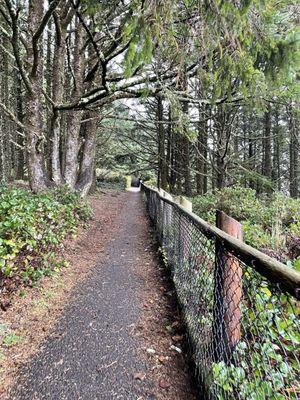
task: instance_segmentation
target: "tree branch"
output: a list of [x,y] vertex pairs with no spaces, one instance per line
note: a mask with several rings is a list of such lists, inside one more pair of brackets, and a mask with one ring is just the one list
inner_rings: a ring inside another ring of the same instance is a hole
[[16,63],[25,86],[29,93],[32,93],[32,87],[30,82],[25,71],[21,60],[19,48],[19,39],[18,22],[18,18],[19,10],[17,10],[17,12],[14,11],[11,3],[10,0],[5,0],[5,3],[9,13],[11,20],[11,25],[12,33],[11,42],[13,50]]
[[20,122],[16,116],[16,115],[12,114],[14,113],[8,109],[4,103],[0,102],[0,107],[9,118],[18,126],[23,130],[25,130],[26,129],[24,124]]
[[[4,112],[11,120],[13,122],[20,128],[26,132],[29,132],[29,129],[21,122],[19,120],[15,114],[10,110],[1,102],[0,103],[0,107]],[[45,137],[44,136],[44,135],[38,132],[37,132],[30,130],[30,132],[37,136],[37,138]],[[18,132],[19,135],[24,136],[24,135]]]
[[52,0],[50,4],[49,8],[42,19],[40,24],[33,36],[32,38],[33,60],[33,64],[31,72],[31,76],[35,76],[37,72],[37,70],[39,59],[38,42],[52,14],[59,4],[61,0]]
[[101,53],[96,42],[95,43],[94,37],[92,33],[87,25],[84,20],[84,19],[81,14],[78,10],[78,5],[75,4],[73,0],[70,0],[73,7],[80,22],[85,30],[94,49],[98,59],[99,60],[89,73],[88,73],[86,78],[85,79],[85,83],[88,79],[92,80],[99,67],[99,62],[100,62],[102,70],[102,85],[107,93],[108,89],[106,84],[107,64],[104,57]]

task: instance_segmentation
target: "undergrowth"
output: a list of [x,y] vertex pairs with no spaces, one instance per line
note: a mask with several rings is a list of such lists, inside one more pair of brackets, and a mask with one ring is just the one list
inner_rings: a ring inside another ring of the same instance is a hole
[[[238,307],[241,313],[240,322],[240,339],[234,350],[230,361],[226,362],[221,359],[212,363],[212,370],[210,377],[212,382],[211,389],[215,398],[219,400],[230,398],[237,398],[247,400],[275,400],[296,399],[299,388],[297,379],[299,368],[298,350],[300,344],[297,301],[261,279],[260,275],[253,269],[243,265],[242,288],[243,297]],[[214,225],[217,209],[221,210],[242,223],[245,242],[299,270],[300,264],[300,199],[289,198],[280,193],[267,196],[258,196],[254,190],[237,187],[217,191],[192,198],[194,212]],[[202,267],[202,281],[209,287],[214,288],[214,275]],[[213,295],[210,291],[209,301],[213,301]]]
[[88,220],[91,216],[91,209],[80,197],[77,192],[69,192],[66,188],[62,188],[38,195],[32,193],[26,189],[2,187],[0,189],[0,300],[0,306],[5,307],[3,299],[7,294],[24,286],[34,285],[37,280],[44,276],[50,275],[54,272],[59,270],[62,266],[66,266],[66,262],[58,255],[63,245],[63,240],[69,235],[75,234],[79,224]]
[[285,262],[298,259],[300,256],[300,199],[295,199],[285,196],[281,193],[275,193],[272,195],[258,197],[255,191],[249,188],[235,187],[237,188],[227,188],[208,193],[202,196],[197,196],[192,199],[194,212],[202,218],[215,225],[215,217],[217,209],[221,210],[242,223],[244,235],[244,241],[248,244],[261,250],[273,257],[275,257]]

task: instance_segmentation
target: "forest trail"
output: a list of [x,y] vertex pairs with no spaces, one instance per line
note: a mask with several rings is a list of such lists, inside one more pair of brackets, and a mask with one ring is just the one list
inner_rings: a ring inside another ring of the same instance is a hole
[[[179,333],[166,331],[166,326],[181,327],[164,270],[157,259],[144,204],[140,193],[132,193],[118,192],[104,195],[111,196],[111,204],[120,203],[120,208],[114,222],[116,229],[112,229],[112,236],[86,280],[77,286],[74,296],[57,323],[53,333],[42,344],[40,350],[32,359],[21,367],[17,380],[10,393],[10,399],[21,400],[76,400],[109,399],[144,400],[149,399],[181,400],[194,399],[189,380],[189,374],[185,357],[172,349],[172,338]],[[175,343],[179,348],[181,343]]]

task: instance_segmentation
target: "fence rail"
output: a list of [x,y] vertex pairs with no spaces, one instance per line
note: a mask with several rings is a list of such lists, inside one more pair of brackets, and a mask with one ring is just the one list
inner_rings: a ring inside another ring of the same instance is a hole
[[300,274],[221,230],[211,225],[172,200],[170,195],[163,195],[157,190],[142,184],[142,189],[146,196],[149,215],[155,226],[162,250],[171,268],[174,283],[186,326],[192,354],[203,399],[279,400],[300,398],[299,372],[300,368],[299,354],[300,336],[299,314]]

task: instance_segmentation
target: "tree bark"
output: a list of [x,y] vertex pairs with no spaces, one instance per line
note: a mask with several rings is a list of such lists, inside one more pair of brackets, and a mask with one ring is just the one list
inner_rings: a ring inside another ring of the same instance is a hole
[[205,118],[205,114],[202,111],[201,106],[199,106],[199,121],[198,128],[197,149],[196,162],[197,166],[196,185],[197,194],[202,195],[207,192],[207,161],[208,163],[207,156],[207,122],[201,122],[201,120]]
[[[249,125],[248,138],[248,166],[250,171],[255,171],[256,169],[256,160],[255,143],[252,136],[253,135],[253,131],[249,128],[251,127]],[[253,189],[255,188],[255,185],[256,183],[253,178],[251,178],[249,183],[249,187]],[[250,119],[252,116],[251,114]]]
[[167,177],[167,181],[170,189],[171,185],[171,176],[172,170],[171,172],[172,164],[172,146],[173,138],[172,125],[172,121],[171,110],[169,106],[168,113],[168,117],[167,136],[167,146],[166,161]]
[[281,188],[281,173],[280,169],[281,157],[281,135],[279,121],[279,111],[277,106],[274,113],[275,124],[274,122],[274,126],[273,147],[272,175],[272,179],[277,183],[277,188],[280,192]]
[[[0,130],[1,128],[0,145],[1,156],[0,159],[0,168],[1,166],[0,177],[2,182],[6,182],[9,181],[11,171],[9,167],[10,159],[10,121],[7,116],[3,114],[1,119],[1,123]],[[3,47],[0,52],[1,58],[1,68],[3,72],[1,75],[1,99],[4,104],[8,107],[9,89],[9,76],[10,74],[9,69],[8,56],[5,50],[8,50],[8,38],[4,35],[0,40],[0,42]]]
[[[25,159],[25,145],[24,138],[25,132],[19,128],[15,128],[17,129],[17,136],[16,141],[19,146],[17,149],[16,172],[16,179],[24,180],[24,168],[26,160]],[[17,116],[19,120],[22,124],[24,120],[23,107],[22,86],[22,82],[19,74],[17,73],[15,74],[16,92],[16,98]]]
[[165,190],[167,189],[167,166],[165,148],[165,130],[163,124],[163,103],[162,98],[158,95],[157,102],[157,120],[158,122],[157,126],[158,146],[158,187],[159,187]]
[[85,122],[84,133],[84,139],[82,157],[80,171],[77,181],[76,185],[76,189],[80,191],[83,197],[87,195],[93,183],[95,165],[95,154],[97,135],[97,128],[99,112],[95,111],[90,111],[85,114],[86,118],[90,121]]
[[271,159],[272,155],[271,132],[271,108],[269,104],[264,116],[264,128],[263,149],[263,156],[262,171],[263,175],[271,180],[272,178],[272,163]]
[[217,110],[216,117],[216,134],[217,138],[216,143],[216,185],[218,189],[222,189],[226,186],[227,166],[227,161],[229,150],[230,130],[226,123],[227,121],[227,111],[223,110],[221,105]]
[[[78,166],[79,136],[80,128],[80,124],[82,116],[82,111],[76,110],[71,110],[68,115],[68,128],[66,140],[65,166],[64,179],[69,188],[74,189],[77,180]],[[75,86],[72,95],[72,99],[77,99],[81,96],[83,87],[83,78],[85,63],[83,49],[84,41],[83,28],[79,20],[77,20],[75,33],[74,54],[74,72]]]
[[[52,87],[52,98],[55,104],[62,104],[65,86],[65,72],[64,67],[66,52],[66,42],[67,24],[61,18],[60,13],[58,10],[55,14],[56,27],[55,46],[53,57]],[[58,111],[54,111],[51,120],[50,130],[51,150],[51,170],[52,180],[58,185],[62,183],[62,176],[60,154],[61,126],[61,115]]]
[[[27,93],[26,100],[26,108],[25,112],[26,118],[26,125],[28,129],[27,140],[26,144],[29,181],[31,189],[35,192],[47,189],[50,184],[46,171],[44,159],[44,134],[43,111],[43,96],[42,92],[43,68],[42,56],[43,56],[41,41],[37,42],[37,50],[39,54],[39,60],[36,71],[32,71],[32,66],[34,63],[34,57],[33,44],[29,41],[26,64],[31,86],[31,91]],[[31,0],[29,3],[28,26],[32,38],[40,24],[43,14],[43,8],[38,0]]]
[[299,128],[297,128],[296,121],[297,116],[296,115],[292,105],[288,107],[289,129],[290,140],[289,145],[289,186],[290,196],[295,198],[299,197],[299,187],[300,181],[299,160],[300,144],[299,146],[300,141]]
[[[181,166],[180,170],[181,168],[183,179],[184,185],[184,191],[185,195],[190,196],[191,196],[192,192],[191,182],[190,161],[190,141],[188,135],[188,131],[189,127],[185,124],[182,140],[182,147]],[[189,121],[189,106],[188,102],[184,102],[182,105],[182,110],[184,115],[187,116],[186,120],[188,125]]]

